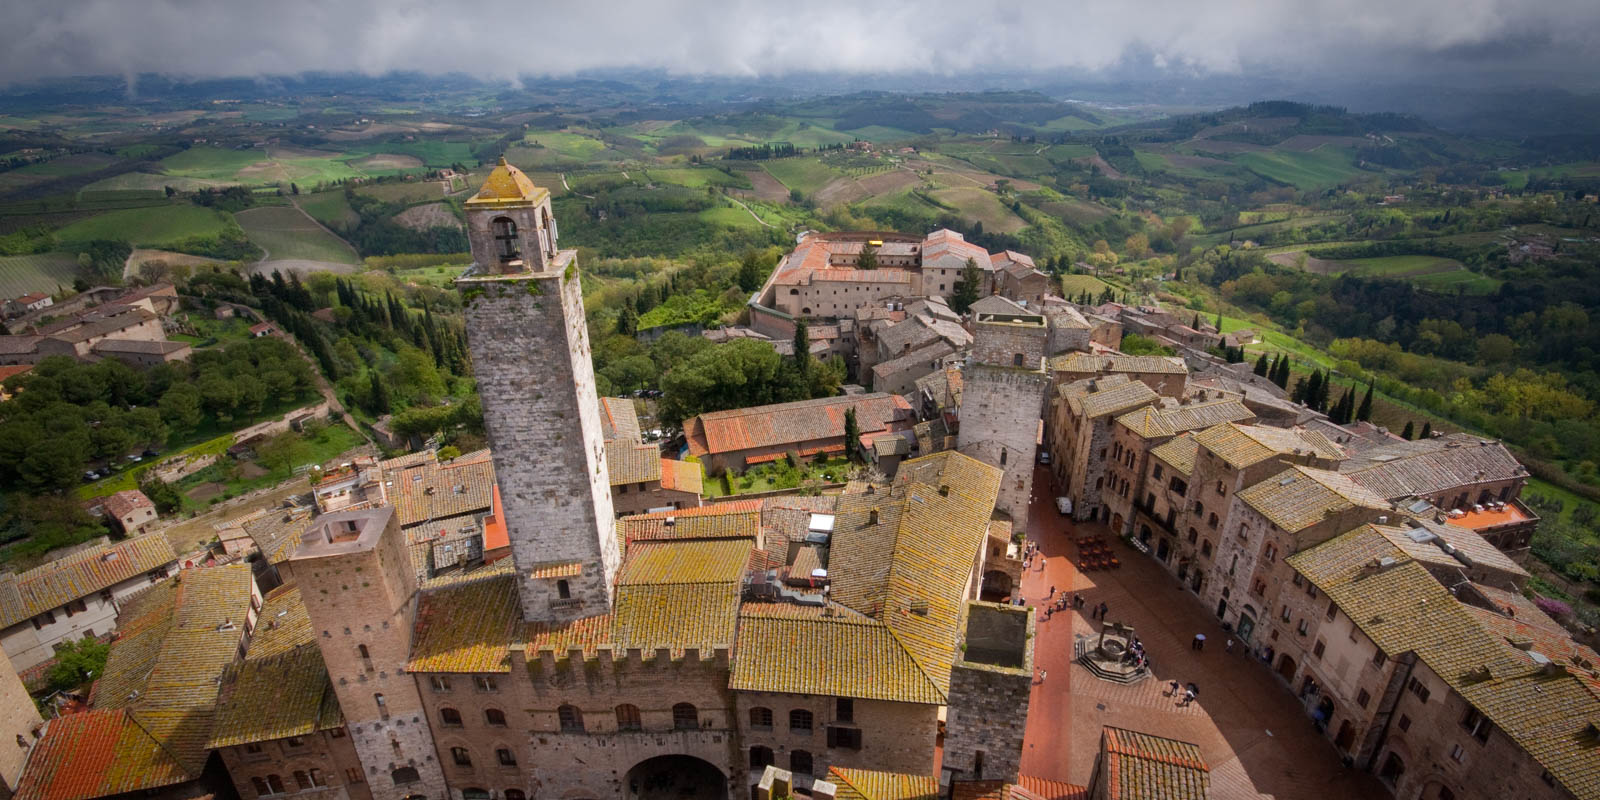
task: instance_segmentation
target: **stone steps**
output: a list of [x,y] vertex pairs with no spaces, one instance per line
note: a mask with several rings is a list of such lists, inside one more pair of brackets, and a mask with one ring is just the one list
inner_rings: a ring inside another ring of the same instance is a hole
[[1075,637],[1074,650],[1074,660],[1099,679],[1126,685],[1136,684],[1150,677],[1148,670],[1135,672],[1121,669],[1109,669],[1094,659],[1089,657],[1089,647],[1090,637],[1080,636]]

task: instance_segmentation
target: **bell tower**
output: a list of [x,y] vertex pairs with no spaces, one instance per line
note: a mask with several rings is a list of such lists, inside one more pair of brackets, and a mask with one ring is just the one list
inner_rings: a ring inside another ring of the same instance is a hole
[[502,158],[476,195],[465,203],[473,266],[455,282],[463,297],[468,339],[519,584],[524,619],[556,623],[610,613],[615,573],[620,563],[601,424],[574,250],[559,250],[549,194]]

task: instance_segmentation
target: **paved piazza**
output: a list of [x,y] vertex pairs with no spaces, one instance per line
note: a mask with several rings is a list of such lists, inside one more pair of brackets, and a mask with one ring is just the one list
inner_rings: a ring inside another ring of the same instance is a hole
[[[1030,604],[1041,605],[1036,663],[1048,676],[1033,688],[1022,773],[1086,786],[1089,780],[1102,726],[1111,725],[1192,742],[1200,747],[1211,769],[1213,800],[1257,798],[1331,800],[1390,796],[1377,778],[1343,766],[1331,742],[1316,733],[1307,714],[1284,684],[1263,665],[1242,652],[1224,653],[1227,635],[1200,603],[1154,560],[1116,539],[1104,524],[1073,523],[1054,509],[1047,468],[1035,473],[1036,495],[1031,513],[1032,536],[1045,556],[1042,569],[1037,559],[1023,578],[1023,592]],[[1152,661],[1153,677],[1130,687],[1097,679],[1072,661],[1074,636],[1096,634],[1099,624],[1088,615],[1100,601],[1108,605],[1107,621],[1131,624]],[[1123,565],[1117,569],[1082,572],[1074,564],[1076,536],[1102,535]],[[1052,584],[1059,593],[1081,592],[1087,601],[1083,610],[1059,612],[1045,622],[1041,609]],[[1165,694],[1169,680],[1198,684],[1199,700],[1186,708]],[[1208,640],[1202,653],[1190,649],[1196,633],[1204,633]]]

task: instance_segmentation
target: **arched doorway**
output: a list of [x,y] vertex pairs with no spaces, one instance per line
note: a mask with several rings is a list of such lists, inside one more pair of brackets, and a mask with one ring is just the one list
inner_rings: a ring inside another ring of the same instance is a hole
[[1399,755],[1391,751],[1388,755],[1379,774],[1380,779],[1391,787],[1397,787],[1405,774],[1405,765]]
[[1297,666],[1296,662],[1285,652],[1280,661],[1278,667],[1278,673],[1284,680],[1292,683]]
[[1138,538],[1140,542],[1147,545],[1153,534],[1151,528],[1147,525],[1141,524]]
[[1253,616],[1255,612],[1254,608],[1247,603],[1243,608],[1241,612],[1236,631],[1241,642],[1247,645],[1251,643],[1251,637],[1256,623]]
[[643,760],[628,771],[624,783],[624,797],[633,800],[728,800],[727,779],[718,768],[701,759],[686,755],[665,755]]
[[1113,513],[1111,520],[1111,527],[1113,534],[1117,534],[1122,530],[1123,524],[1123,516],[1119,513]]
[[1010,597],[1013,586],[1013,582],[1010,576],[1003,571],[992,570],[984,572],[981,593],[981,598],[986,601],[1003,600]]
[[1157,559],[1163,563],[1167,562],[1170,552],[1170,540],[1165,537],[1158,542],[1156,555]]
[[1356,732],[1354,727],[1348,719],[1341,722],[1341,725],[1335,739],[1335,744],[1340,750],[1348,753],[1354,743]]

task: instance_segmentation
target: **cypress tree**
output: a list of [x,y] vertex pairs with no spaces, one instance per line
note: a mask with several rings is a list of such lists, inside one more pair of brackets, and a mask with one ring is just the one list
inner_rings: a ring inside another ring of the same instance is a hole
[[846,456],[850,461],[859,461],[860,431],[854,407],[846,408],[844,423],[844,433]]
[[1306,399],[1307,381],[1303,376],[1297,380],[1293,389],[1290,395],[1292,401],[1296,403],[1305,403]]
[[1414,422],[1409,420],[1408,419],[1401,434],[1402,438],[1408,441],[1412,440],[1414,436]]
[[1366,392],[1356,414],[1356,419],[1363,422],[1370,421],[1374,396],[1374,387],[1373,382],[1369,382]]
[[803,377],[809,374],[810,361],[809,348],[808,326],[804,319],[797,319],[793,342],[794,352],[794,365],[798,374]]
[[375,415],[387,414],[391,408],[391,402],[385,385],[378,371],[374,369],[369,372],[369,395],[367,407],[369,412]]

